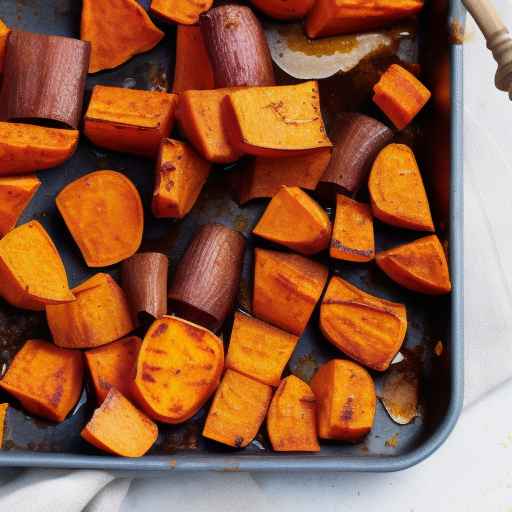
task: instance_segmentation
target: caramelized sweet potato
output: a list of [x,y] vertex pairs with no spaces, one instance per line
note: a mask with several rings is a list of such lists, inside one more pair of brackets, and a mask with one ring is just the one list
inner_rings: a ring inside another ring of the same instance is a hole
[[205,437],[232,447],[239,448],[246,447],[255,437],[265,417],[272,395],[272,387],[250,378],[231,369],[227,369],[216,393],[213,401],[202,433]]
[[140,411],[115,388],[111,388],[101,406],[95,410],[91,419],[84,428],[81,433],[82,438],[99,449],[115,455],[130,457],[141,457],[149,450],[156,440],[158,435],[158,426]]
[[273,242],[279,244],[306,255],[314,254],[323,250],[329,246],[331,231],[331,224],[327,214],[316,201],[298,187],[284,187],[273,197],[253,231],[254,234]]
[[6,301],[15,306],[25,309],[42,310],[45,304],[58,304],[73,301],[74,297],[68,286],[66,271],[59,254],[51,239],[41,224],[37,221],[31,221],[12,230],[0,240],[0,294]]
[[268,16],[275,19],[286,20],[301,19],[306,15],[313,6],[315,0],[251,0],[251,3]]
[[89,267],[101,267],[115,264],[133,255],[139,248],[142,238],[144,218],[142,204],[139,193],[131,181],[123,175],[115,171],[103,170],[85,175],[72,182],[59,192],[56,198],[57,207]]
[[153,214],[157,217],[183,218],[193,207],[211,170],[211,164],[203,159],[186,143],[170,139],[164,139],[161,144],[159,155],[156,166],[156,181],[153,195],[152,208]]
[[59,166],[72,156],[76,149],[79,137],[79,132],[75,130],[49,128],[33,125],[14,123],[0,122],[0,176],[24,174]]
[[83,380],[83,361],[82,352],[63,349],[45,341],[39,340],[28,340],[18,352],[0,383],[0,387],[19,400],[24,409],[31,414],[59,422],[63,421],[79,399],[82,390]]
[[267,420],[267,430],[274,451],[291,451],[314,452],[320,451],[317,435],[316,416],[316,399],[309,385],[293,375],[288,375],[280,384],[274,395],[268,411]]
[[266,250],[256,248],[255,253],[255,264],[253,302],[253,315],[297,336],[302,334],[321,295],[327,279],[328,273],[327,267],[299,255]]
[[7,413],[9,405],[9,404],[5,403],[1,403],[3,404],[0,404],[0,450],[2,449],[3,443],[5,426]]
[[135,55],[152,49],[163,38],[164,33],[155,26],[142,6],[135,0],[83,0],[81,23],[81,39],[91,43],[91,56],[89,73],[95,73],[102,70],[115,68],[128,60]]
[[161,92],[95,85],[84,121],[84,133],[92,142],[98,146],[113,150],[154,158],[158,153],[161,141],[171,133],[178,99],[177,94],[169,94]]
[[6,46],[8,37],[10,32],[10,29],[6,26],[2,20],[0,20],[0,74],[2,73],[5,55]]
[[114,388],[123,394],[126,398],[131,398],[131,379],[127,377],[132,374],[141,345],[141,339],[136,336],[131,336],[85,352],[85,359],[88,367],[98,404],[101,404],[105,399],[110,389]]
[[336,205],[336,214],[330,247],[330,257],[337,259],[356,262],[366,262],[372,260],[375,254],[375,248],[373,222],[370,205],[360,203],[338,193]]
[[15,226],[19,218],[34,196],[39,188],[41,184],[40,180],[34,175],[14,177],[0,177],[0,236],[3,236]]
[[328,286],[320,308],[320,328],[325,337],[334,345],[346,354],[360,363],[375,370],[382,371],[386,370],[403,343],[407,328],[407,319],[405,306],[369,294],[357,288],[339,277],[333,276]]
[[436,235],[430,235],[414,241],[379,253],[376,258],[377,265],[393,280],[408,289],[421,293],[433,295],[445,294],[451,292],[451,283],[446,256],[441,243]]
[[115,341],[131,332],[135,327],[130,314],[128,303],[123,291],[109,274],[98,273],[73,289],[76,301],[66,304],[46,306],[46,314],[49,327],[56,345],[68,348],[90,348],[100,346]]
[[298,341],[298,337],[290,334],[245,314],[236,312],[234,321],[225,366],[231,369],[269,385],[277,387],[281,379],[281,375],[293,352]]
[[431,94],[429,90],[411,73],[404,68],[396,64],[392,64],[381,77],[373,89],[374,93],[373,100],[393,123],[400,130],[406,127],[424,106],[430,98]]
[[408,146],[401,144],[390,144],[380,151],[374,163],[370,174],[368,186],[370,194],[372,209],[374,216],[383,222],[402,228],[423,231],[434,231],[434,227],[428,200],[421,175],[413,152]]
[[191,417],[201,408],[218,386],[224,363],[223,343],[219,338],[205,328],[179,318],[166,316],[154,322],[146,334],[137,360],[135,378],[133,382],[132,391],[142,409],[151,417],[159,421],[172,424],[184,422]]
[[213,4],[213,0],[177,0],[173,1],[167,0],[152,0],[150,8],[151,13],[158,17],[167,21],[183,25],[193,25],[198,22],[200,14],[209,10]]

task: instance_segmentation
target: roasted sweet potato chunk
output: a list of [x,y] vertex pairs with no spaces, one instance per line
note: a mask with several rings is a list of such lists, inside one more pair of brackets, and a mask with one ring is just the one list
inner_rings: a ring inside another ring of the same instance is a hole
[[327,268],[320,264],[299,255],[266,250],[262,249],[255,249],[255,265],[253,303],[253,312],[255,316],[299,337],[304,330],[325,286],[328,274]]
[[372,167],[368,184],[371,200],[373,215],[383,222],[402,228],[423,231],[434,231],[433,223],[428,200],[421,175],[413,152],[408,146],[401,144],[390,144],[380,151]]
[[433,295],[445,294],[451,292],[451,283],[446,256],[441,243],[436,235],[431,235],[379,253],[376,259],[377,264],[391,279],[408,289],[421,293]]
[[163,92],[141,90],[95,85],[84,121],[84,133],[92,142],[98,146],[113,150],[154,158],[158,153],[162,139],[169,136],[173,126],[176,106],[178,101],[177,95]]
[[193,25],[198,22],[200,14],[209,10],[213,4],[213,0],[178,0],[174,1],[164,0],[152,0],[150,8],[151,12],[156,16],[170,22],[175,22],[182,25]]
[[[4,62],[6,46],[8,35],[9,37],[10,30],[4,23],[1,19],[0,21],[0,74],[2,73]],[[0,446],[1,448],[1,443]]]
[[90,173],[70,183],[57,195],[56,204],[65,222],[89,267],[101,267],[115,264],[133,255],[138,249],[142,240],[143,226],[143,209],[139,193],[131,181],[119,172],[104,170]]
[[79,399],[82,390],[83,378],[83,361],[82,352],[63,349],[45,341],[39,340],[28,340],[18,352],[0,383],[0,387],[18,399],[25,410],[34,415],[58,422],[63,421]]
[[251,3],[268,16],[275,19],[288,20],[299,19],[304,17],[312,7],[314,3],[314,0],[251,0]]
[[9,404],[5,403],[1,403],[3,404],[0,404],[0,449],[2,449],[5,427],[7,413],[9,405]]
[[149,450],[156,440],[158,435],[158,426],[140,411],[115,388],[111,388],[101,406],[95,410],[94,414],[81,433],[82,438],[99,449],[115,455],[130,457],[139,457],[143,455]]
[[314,376],[310,384],[317,401],[317,418],[318,434],[320,438],[355,442],[361,440],[371,429],[373,425],[376,407],[376,395],[375,386],[372,378],[366,370],[357,364],[346,360],[334,359],[320,367]]
[[159,421],[172,424],[184,422],[191,417],[201,408],[218,386],[224,363],[223,342],[207,329],[179,318],[166,316],[154,322],[145,337],[137,361],[135,378],[132,389],[138,403],[149,416]]
[[346,354],[369,368],[381,371],[386,370],[402,344],[406,333],[407,327],[406,309],[404,305],[388,301],[371,295],[359,289],[337,276],[331,278],[320,308],[320,327],[322,332],[327,339]]
[[203,436],[226,445],[238,448],[246,447],[255,437],[265,417],[272,395],[272,388],[267,385],[228,368],[225,373],[213,400],[203,431]]

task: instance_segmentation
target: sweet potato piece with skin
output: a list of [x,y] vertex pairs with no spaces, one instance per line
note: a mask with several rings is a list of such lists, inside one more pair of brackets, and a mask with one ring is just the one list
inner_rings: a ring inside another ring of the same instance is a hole
[[316,201],[298,187],[288,187],[284,186],[272,199],[263,214],[252,233],[275,243],[283,245],[293,250],[306,255],[314,254],[325,249],[329,246],[331,231],[331,224],[327,214]]
[[334,345],[346,354],[360,363],[375,370],[382,371],[386,370],[400,348],[404,340],[407,328],[407,322],[406,309],[404,305],[373,296],[359,289],[339,277],[333,276],[328,286],[320,308],[320,328],[325,337]]
[[3,404],[0,404],[0,449],[2,449],[4,436],[5,425],[7,413],[9,405],[9,404],[5,403],[1,403]]
[[[2,20],[0,20],[0,74],[2,73],[4,62],[6,46],[8,37],[10,33],[10,29],[4,24]],[[1,443],[0,446],[1,448]]]
[[81,352],[63,349],[45,341],[39,340],[28,340],[18,352],[0,383],[0,387],[19,400],[24,409],[31,414],[59,422],[63,421],[78,401],[83,387],[83,357]]
[[313,6],[315,0],[251,0],[251,3],[268,16],[275,19],[288,20],[301,19],[306,15]]
[[156,16],[166,21],[184,25],[193,25],[198,22],[200,14],[209,10],[212,6],[214,0],[152,0],[150,8],[150,12]]
[[268,322],[290,333],[300,336],[304,330],[321,295],[327,279],[328,271],[325,266],[299,255],[266,250],[257,248],[255,252],[255,266],[253,300],[253,314],[258,318]]
[[274,395],[267,414],[267,429],[274,451],[291,451],[314,452],[320,451],[316,429],[316,399],[309,385],[293,375],[291,375],[282,380]]
[[222,341],[209,330],[177,317],[165,316],[152,324],[145,337],[137,361],[135,377],[132,386],[132,391],[138,403],[149,416],[159,421],[172,424],[181,423],[193,416],[205,403],[218,386],[224,363],[224,351]]
[[155,158],[158,153],[162,139],[169,136],[173,126],[178,97],[176,94],[168,94],[164,92],[141,90],[95,85],[84,121],[84,133],[95,145],[116,151]]
[[421,293],[433,295],[445,294],[451,292],[451,283],[446,256],[441,243],[436,235],[431,235],[379,253],[376,258],[377,265],[393,280],[408,289]]
[[158,426],[138,409],[115,388],[111,388],[102,404],[94,413],[91,419],[81,432],[81,437],[99,449],[115,455],[130,457],[141,457],[151,448],[158,436]]
[[216,393],[206,420],[202,435],[207,438],[235,448],[244,448],[254,439],[265,417],[272,395],[272,387],[230,369],[227,369]]
[[413,152],[408,146],[401,144],[390,144],[381,150],[373,164],[368,183],[372,209],[374,216],[383,222],[401,228],[423,231],[434,231],[434,227],[427,196],[419,169]]

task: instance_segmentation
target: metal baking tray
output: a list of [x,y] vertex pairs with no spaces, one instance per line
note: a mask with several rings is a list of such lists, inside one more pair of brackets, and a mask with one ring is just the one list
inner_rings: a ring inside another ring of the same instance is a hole
[[[246,449],[236,451],[222,448],[200,437],[206,411],[202,410],[182,426],[161,425],[158,441],[147,456],[137,459],[123,459],[101,454],[82,440],[78,433],[91,415],[94,400],[87,402],[87,388],[76,408],[65,422],[57,425],[29,417],[15,405],[9,409],[0,466],[107,469],[111,470],[164,471],[214,470],[223,471],[320,471],[394,471],[416,464],[436,450],[453,429],[462,406],[463,393],[462,114],[462,46],[453,40],[463,26],[464,12],[458,1],[433,0],[428,2],[419,20],[417,36],[419,59],[427,84],[434,92],[433,100],[412,127],[400,135],[400,139],[413,145],[428,184],[429,195],[437,217],[438,231],[449,247],[453,292],[450,297],[432,298],[419,296],[398,287],[372,264],[331,263],[331,269],[365,290],[408,305],[409,326],[404,353],[413,354],[422,360],[420,396],[421,414],[411,424],[400,426],[391,420],[379,402],[374,430],[359,444],[323,443],[321,453],[304,455],[272,452],[264,429]],[[233,168],[219,168],[212,176],[193,211],[181,222],[153,219],[149,208],[153,184],[153,162],[96,148],[82,136],[78,152],[64,166],[39,173],[43,184],[21,222],[35,217],[44,224],[61,252],[72,286],[91,275],[56,209],[53,197],[67,183],[86,173],[99,169],[111,169],[123,172],[137,184],[145,204],[145,236],[142,249],[163,251],[171,257],[171,273],[198,225],[214,221],[234,227],[248,236],[249,247],[254,243],[249,234],[266,202],[256,201],[241,208],[232,200],[228,185]],[[0,4],[0,16],[9,26],[37,32],[78,37],[81,2],[73,0],[4,0]],[[86,105],[93,85],[97,83],[140,88],[166,88],[172,79],[175,28],[166,25],[167,36],[153,51],[137,57],[115,70],[90,77],[87,83]],[[327,117],[339,110],[357,110],[379,116],[379,112],[371,104],[369,90],[375,73],[390,62],[390,57],[379,57],[362,64],[355,72],[321,81],[322,102],[327,106]],[[0,366],[5,368],[24,340],[33,336],[48,337],[43,314],[17,311],[2,302],[0,306]],[[306,379],[324,360],[342,356],[319,333],[315,314],[287,369]],[[376,237],[379,248],[388,247],[418,236],[376,223]],[[248,308],[252,252],[249,248],[246,256],[239,300],[239,307]],[[434,347],[440,339],[445,349],[440,357],[434,353]],[[222,335],[228,343],[229,323]],[[118,269],[108,268],[115,276]],[[281,74],[281,81],[291,81]],[[381,376],[374,374],[378,385]]]

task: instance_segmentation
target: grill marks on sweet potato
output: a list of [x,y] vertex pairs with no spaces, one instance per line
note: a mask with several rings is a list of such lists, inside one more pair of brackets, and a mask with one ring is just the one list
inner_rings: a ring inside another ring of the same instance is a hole
[[152,0],[150,7],[151,13],[160,18],[170,22],[174,22],[181,25],[193,25],[198,22],[200,14],[209,10],[213,4],[213,0],[177,0],[173,1],[165,0]]

